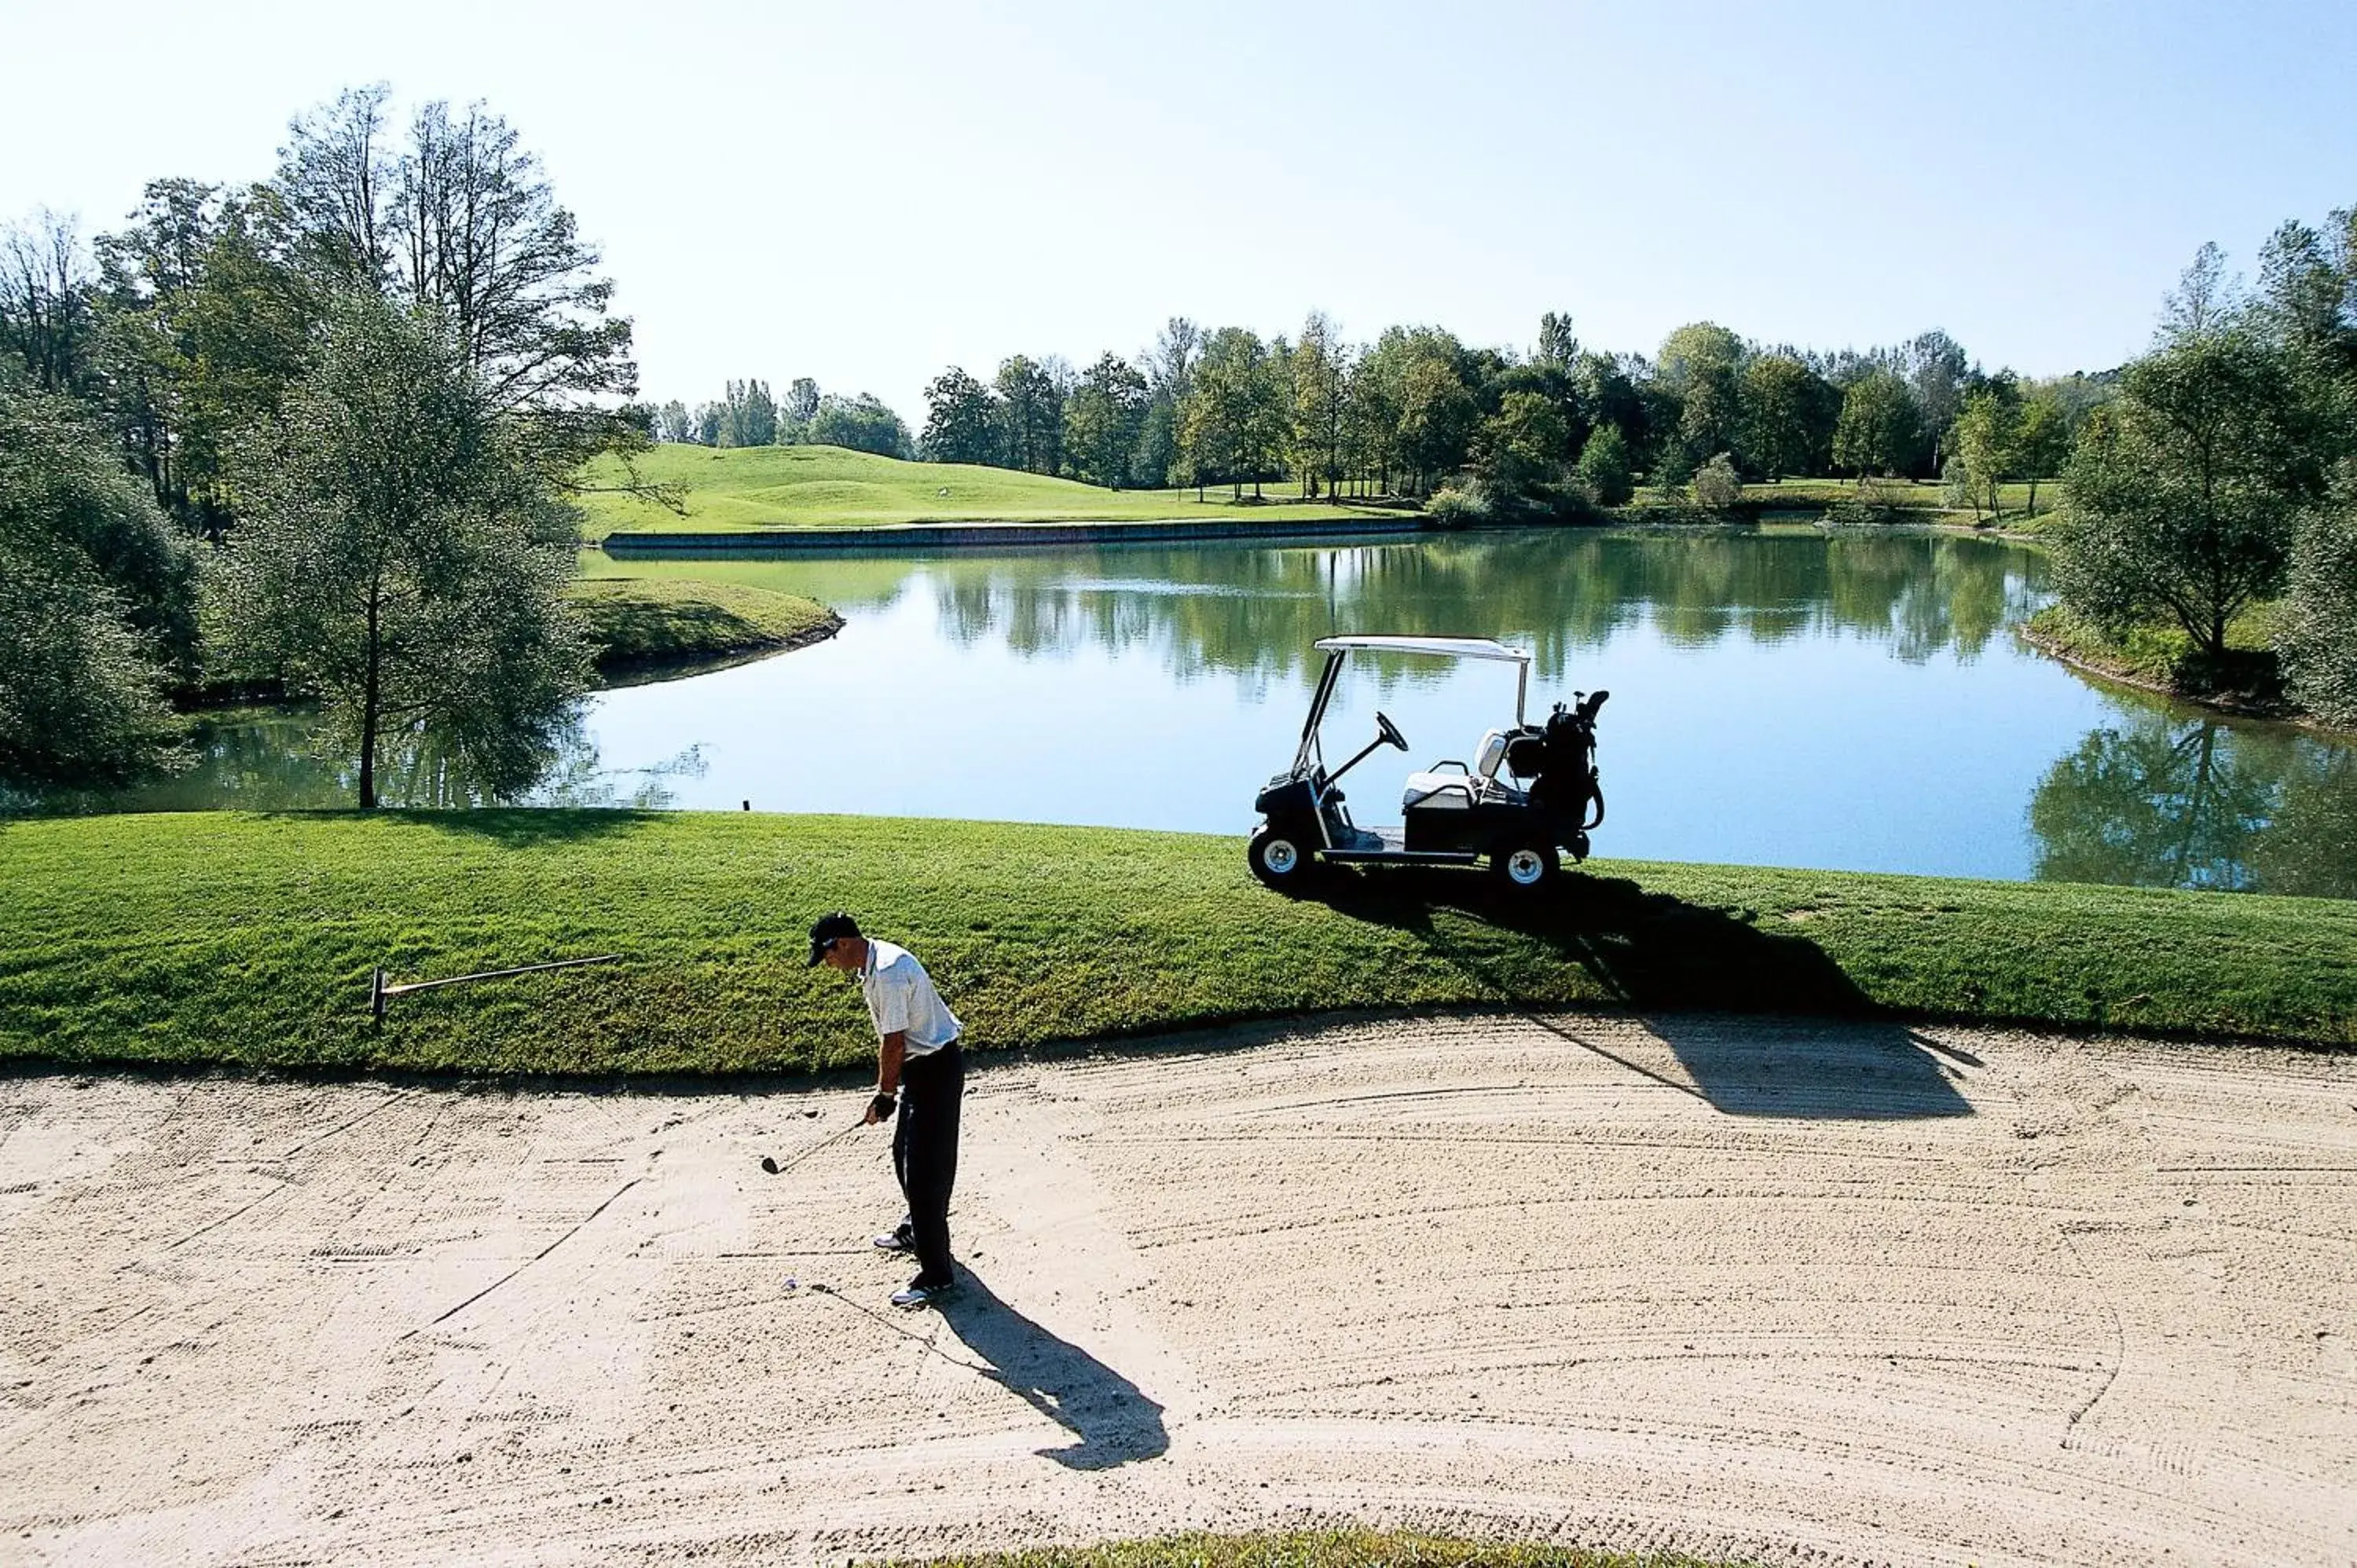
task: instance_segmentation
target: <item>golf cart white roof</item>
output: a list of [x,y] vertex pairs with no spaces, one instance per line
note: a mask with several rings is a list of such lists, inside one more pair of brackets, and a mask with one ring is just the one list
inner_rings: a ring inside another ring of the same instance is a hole
[[1489,639],[1376,635],[1349,635],[1320,639],[1315,648],[1330,652],[1364,651],[1416,654],[1461,659],[1481,659],[1511,661],[1528,666],[1532,654]]

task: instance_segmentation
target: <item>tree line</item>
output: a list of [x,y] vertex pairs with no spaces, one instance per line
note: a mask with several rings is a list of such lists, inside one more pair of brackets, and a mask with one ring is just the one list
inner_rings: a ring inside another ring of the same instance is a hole
[[693,409],[674,399],[653,410],[652,432],[660,441],[727,448],[772,446],[830,445],[902,459],[917,456],[916,446],[900,417],[875,395],[864,392],[853,397],[821,392],[814,379],[794,378],[782,402],[773,395],[768,384],[758,378],[726,382],[722,400],[703,403]]
[[1083,371],[1058,356],[1009,356],[986,381],[953,365],[928,383],[920,456],[1058,475],[1114,488],[1228,487],[1233,496],[1287,482],[1303,497],[1410,495],[1486,513],[1620,506],[1644,483],[1682,498],[1701,475],[1741,480],[1832,476],[1947,478],[1964,504],[1997,508],[2001,483],[2057,477],[2074,433],[2110,391],[2104,378],[2075,375],[2038,381],[1981,368],[1944,332],[1927,332],[1901,346],[1831,353],[1759,344],[1708,321],[1678,328],[1652,357],[1584,348],[1567,315],[1546,313],[1529,349],[1470,347],[1438,327],[1393,327],[1359,344],[1315,311],[1292,338],[1171,318],[1153,346],[1133,360],[1107,351]]
[[491,788],[525,781],[588,673],[582,638],[562,591],[576,569],[573,495],[588,457],[645,448],[651,416],[623,401],[636,391],[630,322],[609,312],[613,285],[515,129],[484,107],[427,103],[397,123],[388,88],[359,89],[293,121],[274,174],[241,186],[159,178],[122,227],[84,245],[73,223],[43,212],[0,233],[0,785],[105,783],[170,761],[181,733],[173,701],[237,688],[318,699],[357,762],[361,804],[372,806],[379,754],[431,731]]
[[[2332,722],[2357,725],[2357,209],[2334,212],[2322,229],[2297,220],[2282,224],[2263,246],[2255,285],[2230,276],[2219,248],[2205,245],[2168,300],[2152,350],[2124,369],[2116,398],[2094,413],[2077,439],[2064,479],[2068,503],[2053,534],[2057,584],[2066,607],[2110,639],[2123,642],[2156,627],[2181,640],[2173,679],[2192,693],[2245,692],[2279,675],[2296,703]],[[2249,619],[2264,623],[2264,651],[2236,646],[2237,626]]]

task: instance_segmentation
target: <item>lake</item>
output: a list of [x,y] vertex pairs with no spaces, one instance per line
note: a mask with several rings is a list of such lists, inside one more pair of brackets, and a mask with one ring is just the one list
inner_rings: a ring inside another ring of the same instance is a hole
[[[1683,535],[1551,531],[1303,546],[1117,547],[906,558],[632,563],[631,575],[730,579],[803,594],[838,608],[848,624],[831,642],[778,658],[595,696],[534,802],[1003,819],[1215,832],[1243,838],[1256,786],[1288,763],[1321,659],[1312,643],[1338,630],[1491,636],[1533,650],[1532,716],[1578,690],[1609,688],[1598,756],[1610,813],[1594,839],[1604,856],[2357,895],[2357,749],[2280,725],[2229,722],[2088,681],[2021,646],[2009,628],[2046,599],[2042,557],[2022,546],[1952,535],[1835,533],[1799,528]],[[1393,822],[1406,772],[1469,756],[1482,731],[1513,717],[1512,667],[1405,660],[1356,670],[1328,714],[1326,754],[1337,762],[1371,737],[1380,706],[1413,744],[1368,759],[1347,784],[1361,823]],[[349,804],[345,774],[306,755],[307,720],[280,714],[209,725],[198,770],[102,803],[128,810]],[[436,804],[469,798],[466,782],[422,754],[388,766],[387,803]]]

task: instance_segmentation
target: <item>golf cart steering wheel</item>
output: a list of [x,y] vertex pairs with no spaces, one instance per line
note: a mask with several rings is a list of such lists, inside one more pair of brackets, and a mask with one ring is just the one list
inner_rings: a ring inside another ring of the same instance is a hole
[[1385,714],[1379,711],[1374,715],[1380,735],[1380,739],[1405,752],[1409,749],[1408,744],[1399,730]]

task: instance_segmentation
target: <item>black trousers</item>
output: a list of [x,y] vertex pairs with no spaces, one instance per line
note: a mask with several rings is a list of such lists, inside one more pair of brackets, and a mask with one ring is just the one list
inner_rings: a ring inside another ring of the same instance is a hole
[[954,1040],[939,1050],[903,1061],[893,1146],[894,1168],[908,1206],[908,1226],[920,1263],[919,1281],[931,1286],[952,1281],[948,1211],[955,1178],[960,1117],[964,1071],[960,1046]]

